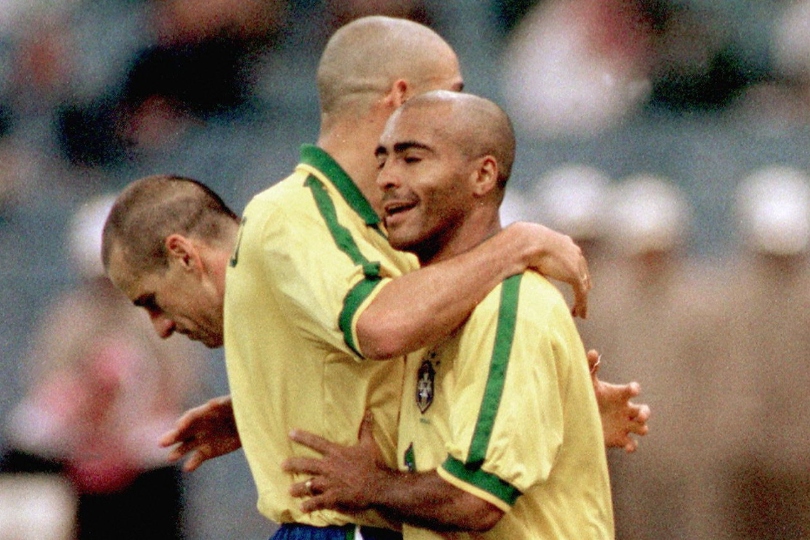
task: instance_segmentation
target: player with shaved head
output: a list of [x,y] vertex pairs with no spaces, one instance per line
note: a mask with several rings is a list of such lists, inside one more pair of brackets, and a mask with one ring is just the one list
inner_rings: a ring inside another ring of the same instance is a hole
[[[601,540],[613,538],[612,502],[600,419],[582,344],[564,300],[557,289],[537,273],[528,271],[506,278],[477,306],[463,326],[443,340],[408,357],[399,427],[398,472],[386,467],[376,448],[367,417],[359,445],[345,448],[308,433],[295,431],[292,438],[323,454],[323,460],[301,457],[289,459],[286,469],[311,478],[291,488],[294,495],[311,495],[302,505],[308,512],[337,507],[347,512],[374,509],[404,522],[404,540],[443,538],[443,532],[472,531],[464,538]],[[500,231],[499,208],[514,156],[514,137],[508,117],[492,102],[475,96],[445,92],[433,92],[412,98],[391,117],[376,149],[385,221],[392,246],[415,253],[423,267],[431,267],[478,246]]]
[[[177,330],[214,347],[218,343],[194,324],[206,322],[201,311],[184,312],[184,308],[224,290],[224,301],[219,308],[237,436],[228,421],[231,401],[221,400],[190,412],[162,442],[167,445],[180,443],[173,456],[192,455],[188,469],[242,444],[257,488],[259,512],[281,525],[274,538],[348,538],[361,533],[366,540],[395,537],[400,524],[374,510],[349,513],[332,509],[304,513],[288,488],[303,478],[290,475],[281,465],[289,457],[312,454],[287,438],[291,428],[301,428],[341,444],[354,442],[367,409],[375,415],[374,434],[389,466],[396,466],[397,424],[406,353],[440,341],[455,331],[489,292],[509,276],[532,268],[575,287],[574,312],[584,316],[590,282],[583,257],[570,238],[535,224],[518,222],[468,251],[419,270],[416,258],[391,247],[381,216],[383,209],[374,152],[386,121],[397,108],[414,96],[433,90],[461,91],[463,84],[454,52],[435,32],[414,22],[384,17],[366,17],[339,29],[327,45],[317,71],[323,118],[317,144],[302,146],[300,161],[292,175],[254,197],[245,209],[238,232],[230,225],[222,226],[236,246],[225,261],[220,243],[206,244],[200,228],[163,237],[168,266],[140,275],[133,288],[117,264],[126,265],[126,249],[110,247],[108,272],[135,302],[149,311],[156,329],[164,337]],[[629,432],[646,433],[646,410],[629,402],[638,390],[625,385],[610,394],[622,444],[635,445]],[[193,287],[199,294],[176,304],[180,287]],[[158,219],[154,213],[143,212],[140,219]],[[224,275],[214,266],[228,264]],[[206,212],[217,211],[206,202]]]
[[[303,451],[286,438],[290,428],[302,428],[344,445],[355,441],[365,410],[372,410],[377,420],[375,434],[390,465],[396,464],[396,432],[405,353],[442,339],[459,326],[481,299],[506,277],[530,266],[549,272],[546,262],[550,247],[569,246],[569,241],[529,223],[510,228],[481,246],[434,267],[418,270],[415,259],[391,248],[380,220],[380,193],[375,183],[377,170],[373,154],[385,122],[398,107],[412,97],[434,89],[461,91],[463,82],[455,52],[435,32],[414,22],[384,17],[370,17],[351,22],[333,34],[322,56],[317,75],[322,107],[321,131],[316,146],[302,146],[300,162],[293,175],[254,197],[244,210],[235,257],[226,275],[225,316],[226,360],[234,411],[241,440],[259,492],[259,511],[283,526],[278,535],[321,534],[328,527],[340,536],[353,525],[391,527],[391,522],[374,512],[347,514],[333,510],[304,513],[289,492],[291,481],[299,480],[282,469],[283,460]],[[567,258],[565,279],[578,285],[585,272],[577,252]]]

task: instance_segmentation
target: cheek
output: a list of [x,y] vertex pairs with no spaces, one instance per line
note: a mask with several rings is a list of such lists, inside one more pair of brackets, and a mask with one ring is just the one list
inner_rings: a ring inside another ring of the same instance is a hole
[[425,193],[426,206],[429,210],[431,216],[438,218],[457,213],[457,211],[465,206],[467,200],[465,196],[461,180],[456,177],[449,177],[438,183]]

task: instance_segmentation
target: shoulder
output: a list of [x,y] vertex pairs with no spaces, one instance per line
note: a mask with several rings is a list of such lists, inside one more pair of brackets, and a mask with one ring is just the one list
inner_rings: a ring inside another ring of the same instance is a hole
[[520,283],[519,288],[519,293],[522,298],[534,301],[540,301],[551,306],[565,305],[565,301],[563,296],[559,289],[550,281],[539,273],[532,271],[528,271],[516,276],[512,276],[509,280],[519,279]]
[[297,197],[300,197],[309,193],[305,185],[310,173],[297,168],[294,172],[282,180],[265,189],[252,197],[246,208],[289,202]]
[[498,332],[543,333],[553,327],[568,327],[574,323],[569,308],[557,287],[544,277],[534,272],[526,272],[506,279],[490,292],[487,296],[474,310],[466,326],[468,331],[477,332],[485,331]]
[[482,308],[486,310],[515,310],[527,303],[534,309],[540,306],[546,306],[550,308],[565,307],[565,300],[558,288],[542,275],[532,271],[528,271],[521,274],[513,275],[502,282],[488,294],[484,301],[480,303],[477,309]]
[[248,203],[243,212],[244,221],[254,230],[256,226],[276,228],[292,222],[298,223],[310,220],[318,214],[311,190],[307,185],[307,180],[310,176],[308,172],[297,169],[294,173],[281,181],[255,195]]

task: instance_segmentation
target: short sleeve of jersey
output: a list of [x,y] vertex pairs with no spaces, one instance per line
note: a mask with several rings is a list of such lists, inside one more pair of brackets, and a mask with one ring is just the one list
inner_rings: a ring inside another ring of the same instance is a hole
[[258,258],[262,272],[273,286],[263,290],[257,290],[255,294],[274,294],[280,307],[302,334],[354,355],[361,356],[356,340],[355,323],[358,316],[388,280],[401,274],[403,265],[396,252],[389,247],[385,238],[378,230],[365,225],[360,217],[350,212],[334,190],[313,175],[299,174],[284,182],[290,182],[269,196],[257,196],[245,209],[237,250],[234,256],[237,265]]
[[548,478],[563,440],[563,398],[566,363],[560,359],[581,358],[581,342],[559,290],[536,274],[528,273],[507,279],[479,305],[464,328],[460,341],[452,385],[448,457],[438,471],[445,480],[490,502],[507,511],[523,491]]

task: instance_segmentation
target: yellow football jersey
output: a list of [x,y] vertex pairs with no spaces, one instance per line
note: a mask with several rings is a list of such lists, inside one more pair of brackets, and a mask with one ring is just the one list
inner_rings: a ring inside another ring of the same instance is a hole
[[392,250],[380,227],[379,218],[353,182],[330,156],[315,146],[303,146],[300,163],[291,176],[254,197],[244,211],[236,248],[226,275],[225,314],[225,342],[227,370],[237,424],[244,450],[258,491],[258,509],[272,521],[306,523],[319,526],[352,523],[386,525],[375,513],[353,518],[331,511],[301,514],[298,501],[287,493],[291,483],[301,480],[283,472],[280,465],[287,457],[312,453],[288,440],[290,429],[301,428],[343,445],[355,444],[365,410],[374,411],[377,439],[391,464],[395,467],[396,427],[405,359],[382,361],[364,361],[357,352],[355,325],[357,317],[387,281],[417,267],[416,258]]
[[540,275],[529,272],[505,280],[480,303],[466,324],[441,344],[408,357],[399,432],[399,463],[401,470],[422,471],[437,470],[442,479],[491,503],[506,512],[497,525],[485,534],[437,533],[408,526],[403,529],[405,540],[436,538],[551,539],[611,539],[614,534],[611,495],[601,423],[583,346],[568,309],[558,290]]

